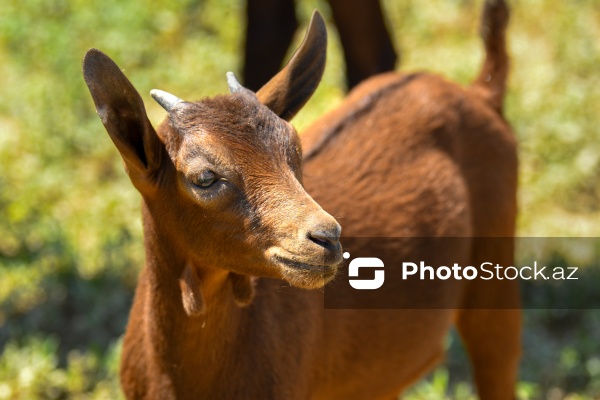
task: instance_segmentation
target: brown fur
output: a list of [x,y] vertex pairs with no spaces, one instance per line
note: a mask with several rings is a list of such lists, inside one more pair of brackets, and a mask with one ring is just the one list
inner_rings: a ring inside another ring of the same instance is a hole
[[[242,92],[196,103],[179,103],[156,134],[148,123],[140,97],[110,58],[93,49],[84,58],[84,74],[102,120],[123,157],[132,182],[142,194],[146,265],[141,274],[123,346],[121,379],[126,398],[171,399],[391,399],[433,367],[443,355],[443,339],[456,322],[472,359],[479,394],[482,399],[513,399],[519,353],[518,291],[513,281],[498,281],[483,288],[477,283],[454,283],[415,288],[389,276],[402,308],[390,310],[323,309],[323,291],[302,289],[320,287],[330,280],[340,262],[339,226],[306,192],[343,222],[345,237],[401,237],[388,246],[379,246],[377,256],[398,260],[428,256],[432,262],[454,261],[467,266],[490,260],[512,264],[517,164],[514,136],[499,112],[503,93],[494,75],[465,90],[432,74],[381,75],[356,88],[341,106],[318,121],[303,136],[306,152],[303,189],[298,136],[290,125],[259,103],[284,105],[275,109],[287,119],[308,98],[321,75],[320,62],[294,58],[310,70],[288,65],[271,86],[256,94]],[[193,180],[208,166],[227,179],[209,193],[193,187]],[[296,87],[294,71],[301,71],[314,82],[289,105],[271,99],[288,98],[285,84]],[[486,1],[485,19],[505,11],[503,1]],[[488,71],[506,72],[503,58],[496,60],[488,45]],[[305,41],[302,47],[318,43],[320,50],[299,52],[324,58],[323,40]],[[324,25],[318,15],[311,26],[313,36],[325,36]],[[437,239],[445,236],[466,238],[453,247]],[[499,309],[476,309],[485,296]],[[506,236],[507,240],[490,245],[485,237]],[[503,33],[502,29],[483,37],[486,42]],[[350,301],[357,291],[342,292]]]

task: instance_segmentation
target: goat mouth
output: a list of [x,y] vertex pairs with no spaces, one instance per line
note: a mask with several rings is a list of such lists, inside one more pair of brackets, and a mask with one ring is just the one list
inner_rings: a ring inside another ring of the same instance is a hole
[[307,289],[311,289],[320,288],[335,277],[339,264],[334,264],[330,265],[320,264],[319,265],[291,259],[277,255],[273,255],[272,259],[273,263],[281,267],[283,278],[291,284],[291,285]]

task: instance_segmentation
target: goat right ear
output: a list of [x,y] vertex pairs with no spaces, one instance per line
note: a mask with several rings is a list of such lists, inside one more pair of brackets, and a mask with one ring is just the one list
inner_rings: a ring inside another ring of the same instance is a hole
[[307,32],[302,43],[286,66],[257,92],[256,94],[261,103],[265,105],[282,118],[289,121],[302,107],[314,93],[322,77],[325,66],[327,42],[327,33],[325,23],[319,12],[315,11],[312,16]]
[[85,55],[83,61],[83,72],[85,81],[89,89],[95,104],[97,112],[112,140],[124,160],[127,171],[134,183],[140,183],[139,180],[147,177],[159,167],[163,145],[147,117],[142,99],[140,95],[114,62],[107,55],[96,49],[90,49]]

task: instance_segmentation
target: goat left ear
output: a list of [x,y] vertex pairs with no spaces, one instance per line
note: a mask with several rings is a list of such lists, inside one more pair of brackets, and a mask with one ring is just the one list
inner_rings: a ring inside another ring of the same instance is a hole
[[159,167],[163,146],[158,137],[148,118],[140,95],[114,62],[102,52],[96,49],[91,49],[86,54],[83,61],[83,68],[84,78],[92,96],[98,113],[110,137],[121,154],[126,166],[127,172],[135,185],[142,184]]
[[314,93],[322,77],[326,61],[327,33],[325,23],[319,12],[315,11],[312,16],[307,32],[302,43],[286,66],[257,92],[256,94],[261,103],[265,105],[282,118],[289,121],[302,107]]

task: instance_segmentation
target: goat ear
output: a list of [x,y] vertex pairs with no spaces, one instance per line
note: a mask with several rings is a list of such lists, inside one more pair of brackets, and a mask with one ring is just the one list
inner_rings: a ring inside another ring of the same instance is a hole
[[282,118],[289,121],[302,107],[314,93],[322,77],[326,61],[327,33],[325,23],[319,12],[315,10],[306,34],[302,43],[286,66],[257,92],[257,96],[261,103],[265,105]]
[[85,55],[83,61],[83,72],[85,81],[89,89],[95,104],[97,112],[112,140],[122,156],[128,173],[132,179],[147,177],[149,173],[157,169],[160,163],[161,148],[162,144],[147,117],[142,99],[137,91],[115,63],[108,56],[96,49],[90,49]]

